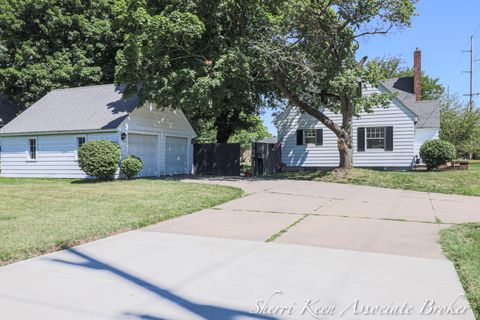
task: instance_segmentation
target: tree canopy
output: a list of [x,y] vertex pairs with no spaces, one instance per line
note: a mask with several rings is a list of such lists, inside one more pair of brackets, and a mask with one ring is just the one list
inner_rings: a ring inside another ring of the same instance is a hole
[[101,83],[113,82],[116,52],[121,45],[121,33],[114,31],[112,26],[113,16],[112,8],[116,0],[83,1],[79,0],[0,0],[0,90],[13,101],[29,106],[53,88],[78,86]]
[[480,156],[480,110],[470,110],[457,96],[443,98],[441,106],[441,123],[440,138],[450,142],[456,147],[458,156],[473,158],[473,156]]
[[237,130],[246,129],[255,124],[241,114],[258,115],[263,102],[261,93],[251,81],[254,73],[253,67],[256,58],[245,51],[253,29],[252,21],[262,5],[262,1],[252,0],[235,1],[223,0],[153,1],[138,0],[122,1],[117,2],[116,10],[119,23],[126,32],[124,49],[119,52],[117,58],[118,66],[116,76],[116,82],[128,84],[126,94],[139,93],[141,101],[151,101],[161,108],[181,108],[194,121],[198,119],[210,119],[216,127],[216,137],[218,142],[227,142],[230,136]]

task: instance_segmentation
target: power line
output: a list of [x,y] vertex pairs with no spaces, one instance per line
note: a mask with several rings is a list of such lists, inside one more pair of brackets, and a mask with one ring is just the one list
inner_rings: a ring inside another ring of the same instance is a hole
[[[469,111],[473,111],[473,97],[479,95],[479,93],[474,93],[473,83],[474,81],[474,62],[479,60],[475,60],[474,55],[474,38],[473,34],[470,38],[470,50],[462,50],[462,52],[469,52],[470,54],[470,67],[469,71],[462,71],[465,73],[469,73],[470,79],[470,89],[468,94],[464,94],[464,96],[468,96],[469,98]],[[478,26],[477,29],[474,34],[475,34],[478,29]]]

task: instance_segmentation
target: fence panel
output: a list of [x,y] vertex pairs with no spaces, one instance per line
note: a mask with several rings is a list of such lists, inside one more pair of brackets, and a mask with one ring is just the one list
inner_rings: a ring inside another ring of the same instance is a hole
[[213,143],[211,144],[194,144],[194,170],[195,174],[202,175],[238,176],[240,175],[240,144]]

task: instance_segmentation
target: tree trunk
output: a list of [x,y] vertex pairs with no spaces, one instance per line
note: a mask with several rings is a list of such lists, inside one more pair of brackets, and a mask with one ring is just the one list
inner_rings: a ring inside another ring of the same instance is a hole
[[226,128],[222,126],[218,126],[220,127],[217,127],[216,141],[218,143],[227,143],[232,133]]
[[216,118],[215,125],[217,131],[216,134],[216,142],[219,143],[227,143],[230,137],[233,133],[232,126],[231,128],[230,122],[227,115],[221,115]]
[[343,106],[342,111],[342,123],[341,130],[340,134],[337,134],[337,142],[340,160],[339,167],[342,170],[349,170],[353,168],[353,109],[354,111],[353,104],[347,97],[342,97],[341,101]]
[[345,170],[349,170],[353,168],[353,153],[352,140],[354,139],[345,139],[345,137],[338,137],[337,142],[339,153],[340,160],[339,167],[340,169]]

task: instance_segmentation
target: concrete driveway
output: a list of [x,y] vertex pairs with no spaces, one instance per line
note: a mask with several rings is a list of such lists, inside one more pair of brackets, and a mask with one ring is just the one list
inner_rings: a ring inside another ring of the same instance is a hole
[[438,243],[438,231],[455,223],[480,222],[480,197],[474,197],[428,193],[361,186],[304,181],[278,180],[200,178],[183,180],[187,182],[213,183],[240,187],[247,192],[246,196],[211,209],[206,210],[146,228],[145,230],[192,235],[295,244],[354,250],[426,258],[445,259]]
[[0,268],[0,317],[8,319],[271,319],[473,319],[453,266],[442,254],[437,242],[439,230],[455,222],[480,221],[480,198],[412,192],[346,185],[281,180],[195,179],[188,182],[216,183],[242,187],[249,195],[214,208],[148,227]]

